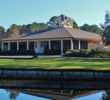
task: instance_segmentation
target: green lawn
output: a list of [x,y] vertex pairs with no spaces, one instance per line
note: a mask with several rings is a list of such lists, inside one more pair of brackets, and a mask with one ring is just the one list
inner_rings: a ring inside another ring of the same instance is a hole
[[104,70],[110,70],[110,60],[108,59],[109,60],[102,59],[98,60],[100,59],[80,59],[64,58],[38,58],[36,59],[0,59],[0,68],[36,68],[51,69],[71,69],[69,68],[76,69],[89,69]]

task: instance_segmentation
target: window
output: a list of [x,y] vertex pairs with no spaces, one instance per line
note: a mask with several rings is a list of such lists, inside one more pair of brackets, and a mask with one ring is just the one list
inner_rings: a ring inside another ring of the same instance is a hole
[[78,40],[73,40],[74,47],[73,45],[74,49],[79,49],[79,44]]
[[80,48],[83,49],[88,49],[88,41],[84,41],[82,39],[80,42]]
[[61,41],[59,40],[55,40],[57,41],[51,41],[51,49],[54,50],[59,50],[60,52],[61,48]]
[[27,48],[27,46],[26,42],[19,42],[19,50],[27,50],[26,46]]
[[34,42],[29,42],[29,50],[34,50]]
[[63,49],[65,53],[68,49],[71,49],[71,41],[69,40],[63,40]]

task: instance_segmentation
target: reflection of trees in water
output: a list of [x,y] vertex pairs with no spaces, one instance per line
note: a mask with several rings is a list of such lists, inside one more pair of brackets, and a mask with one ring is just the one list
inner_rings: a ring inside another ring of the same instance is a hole
[[9,90],[7,89],[5,90],[11,94],[9,96],[10,100],[16,100],[16,99],[19,94],[19,92],[14,90]]
[[16,98],[19,94],[19,92],[17,91],[11,90],[10,93],[10,99],[12,100],[12,99],[16,100]]
[[106,90],[102,95],[102,98],[99,100],[110,100],[110,90]]

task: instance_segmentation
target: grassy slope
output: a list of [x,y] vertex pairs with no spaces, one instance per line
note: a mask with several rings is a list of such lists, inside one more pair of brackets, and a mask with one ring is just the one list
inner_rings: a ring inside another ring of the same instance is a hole
[[39,58],[37,59],[30,59],[24,60],[26,59],[22,60],[24,59],[0,59],[0,68],[39,68],[54,69],[60,69],[58,68],[65,69],[70,69],[68,68],[77,69],[94,69],[98,70],[96,69],[101,70],[110,70],[110,60],[108,59],[109,60],[99,59],[101,60],[95,59],[76,59],[60,58]]

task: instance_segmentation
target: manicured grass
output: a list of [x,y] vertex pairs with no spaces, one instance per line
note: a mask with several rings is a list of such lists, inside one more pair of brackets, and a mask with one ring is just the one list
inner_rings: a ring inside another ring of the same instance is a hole
[[0,59],[0,68],[36,68],[51,69],[88,69],[103,70],[110,70],[110,60],[108,59],[80,59],[64,58],[39,58],[35,59]]

